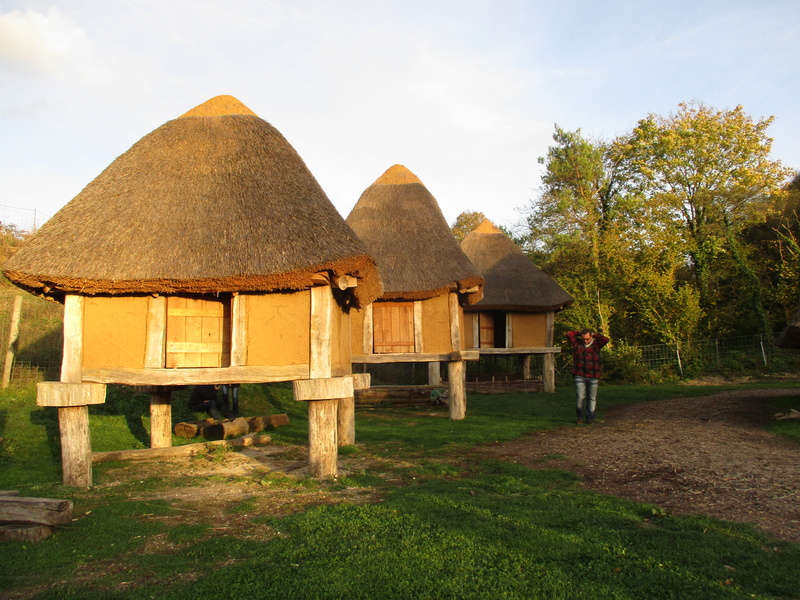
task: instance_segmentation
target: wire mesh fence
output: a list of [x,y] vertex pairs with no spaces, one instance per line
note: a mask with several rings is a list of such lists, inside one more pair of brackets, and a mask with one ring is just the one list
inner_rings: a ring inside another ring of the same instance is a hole
[[[0,294],[0,341],[3,345],[4,367],[4,377],[7,373],[9,385],[23,385],[35,382],[59,379],[62,356],[63,336],[63,307],[59,304],[27,294],[21,295],[15,290],[2,290]],[[10,345],[13,322],[15,297],[21,298],[18,322],[18,331],[15,342]]]

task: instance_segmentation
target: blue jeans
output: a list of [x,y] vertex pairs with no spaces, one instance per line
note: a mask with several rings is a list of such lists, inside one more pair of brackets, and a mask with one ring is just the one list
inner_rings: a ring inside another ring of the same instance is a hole
[[592,422],[594,418],[598,384],[598,379],[575,375],[574,378],[576,390],[576,411],[579,419],[584,419],[588,422]]

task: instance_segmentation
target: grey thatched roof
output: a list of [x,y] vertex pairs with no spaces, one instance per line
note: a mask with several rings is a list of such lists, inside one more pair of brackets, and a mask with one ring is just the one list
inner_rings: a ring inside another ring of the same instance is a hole
[[346,220],[355,233],[364,241],[369,252],[377,261],[384,288],[383,299],[423,299],[437,296],[452,289],[467,290],[462,296],[467,304],[480,301],[483,278],[459,247],[435,199],[418,178],[402,165],[394,165],[365,190]]
[[382,292],[376,266],[362,243],[343,220],[295,150],[277,130],[230,95],[212,99],[146,135],[118,158],[38,231],[4,267],[7,278],[33,292],[58,298],[65,292],[109,294],[295,290],[310,287],[313,273],[324,270],[359,277],[355,303],[368,303]]
[[531,262],[511,239],[488,220],[484,220],[479,226],[462,240],[461,246],[465,253],[477,267],[485,279],[483,300],[472,308],[476,310],[504,310],[539,311],[560,310],[573,302],[573,298],[550,277]]

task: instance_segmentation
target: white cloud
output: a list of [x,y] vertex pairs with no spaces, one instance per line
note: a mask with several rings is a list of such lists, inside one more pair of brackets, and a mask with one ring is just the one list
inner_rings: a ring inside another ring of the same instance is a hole
[[32,74],[64,80],[78,79],[82,83],[97,82],[106,78],[109,72],[96,57],[94,45],[81,28],[73,24],[55,7],[44,13],[31,10],[14,10],[0,15],[0,63],[18,73]]

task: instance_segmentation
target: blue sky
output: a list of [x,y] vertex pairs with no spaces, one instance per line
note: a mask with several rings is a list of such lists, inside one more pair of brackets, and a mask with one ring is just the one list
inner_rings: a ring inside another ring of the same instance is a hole
[[217,94],[232,94],[277,128],[297,150],[341,214],[347,215],[363,191],[392,164],[403,164],[416,174],[436,197],[449,223],[463,210],[481,211],[498,224],[514,227],[540,185],[541,166],[537,162],[551,144],[554,124],[569,130],[580,129],[587,137],[608,139],[624,133],[650,113],[668,115],[682,102],[700,102],[721,110],[741,105],[752,118],[777,117],[767,133],[774,138],[773,158],[800,170],[800,0],[588,1],[486,0],[365,1],[347,0],[116,0],[24,1],[0,0],[0,205],[30,208],[52,216],[112,161],[145,134]]

